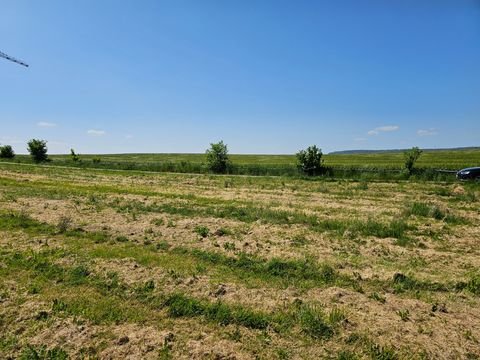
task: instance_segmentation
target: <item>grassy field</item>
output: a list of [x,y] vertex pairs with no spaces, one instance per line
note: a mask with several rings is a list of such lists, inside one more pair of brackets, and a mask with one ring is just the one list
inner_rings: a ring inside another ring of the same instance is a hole
[[[205,165],[205,154],[104,154],[102,155],[80,155],[81,163],[73,163],[69,155],[51,155],[51,165],[104,168],[127,170],[138,170],[207,173]],[[387,153],[352,154],[338,154],[324,155],[324,164],[333,169],[336,177],[359,177],[358,173],[353,174],[345,173],[340,169],[358,169],[358,171],[401,170],[404,165],[403,152],[389,152]],[[230,158],[233,165],[231,172],[235,174],[256,175],[297,175],[296,160],[295,155],[238,155],[232,154]],[[457,170],[462,168],[480,165],[480,149],[473,149],[469,150],[425,151],[420,158],[416,166],[421,171],[432,169]],[[18,155],[15,161],[27,163],[31,161],[27,155]],[[101,160],[94,163],[94,159]]]
[[289,177],[244,177],[60,168],[0,163],[0,358],[46,359],[83,358],[215,359],[480,359],[480,184],[427,182],[308,181]]

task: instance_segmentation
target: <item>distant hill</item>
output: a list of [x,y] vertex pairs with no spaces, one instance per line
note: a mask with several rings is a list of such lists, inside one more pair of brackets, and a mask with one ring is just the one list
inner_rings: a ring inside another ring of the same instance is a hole
[[[350,150],[336,151],[328,153],[328,155],[338,155],[343,154],[341,155],[358,154],[363,154],[386,153],[394,153],[403,152],[409,149],[400,149],[378,150],[362,150]],[[424,149],[421,150],[431,152],[440,151],[463,151],[480,150],[480,147],[459,147],[455,148],[444,148]]]

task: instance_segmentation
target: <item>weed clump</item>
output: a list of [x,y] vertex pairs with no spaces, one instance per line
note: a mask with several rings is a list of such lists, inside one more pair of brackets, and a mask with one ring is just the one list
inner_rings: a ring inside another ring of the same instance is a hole
[[62,234],[68,231],[70,228],[72,224],[72,220],[70,217],[66,216],[61,216],[58,221],[57,226],[58,233]]
[[233,235],[233,234],[232,230],[229,229],[224,227],[220,227],[222,228],[217,229],[214,234],[221,237],[222,236]]
[[204,238],[208,236],[210,231],[209,232],[209,228],[205,226],[203,226],[199,225],[201,226],[196,226],[194,230],[200,237]]
[[128,238],[125,236],[121,235],[119,236],[118,236],[114,239],[118,242],[128,242]]
[[386,298],[382,295],[376,292],[374,292],[368,297],[379,302],[383,304],[386,303]]
[[401,309],[397,311],[397,313],[401,319],[401,320],[406,322],[407,321],[409,320],[410,314],[408,310],[406,309]]

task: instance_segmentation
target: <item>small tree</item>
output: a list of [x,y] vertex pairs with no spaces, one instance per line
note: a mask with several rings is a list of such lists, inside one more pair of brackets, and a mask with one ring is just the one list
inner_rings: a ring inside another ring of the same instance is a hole
[[408,174],[412,174],[416,161],[418,160],[421,155],[423,151],[417,147],[412,147],[411,149],[404,152],[405,166],[406,171],[407,170]]
[[210,143],[211,147],[206,150],[207,160],[207,165],[210,170],[215,173],[225,173],[227,170],[230,164],[228,153],[227,145],[221,141],[217,143]]
[[0,158],[3,158],[10,159],[15,157],[15,154],[11,146],[9,145],[3,145],[5,146],[0,146]]
[[72,148],[70,152],[70,155],[73,162],[78,162],[80,160],[78,154],[76,154],[73,148]]
[[313,145],[304,150],[299,151],[296,155],[297,159],[297,165],[300,170],[304,173],[310,176],[320,174],[322,170],[322,154],[321,150],[315,145]]
[[48,161],[47,150],[48,152],[47,144],[46,140],[32,139],[28,142],[28,146],[27,148],[34,161],[35,162],[39,163],[40,162]]

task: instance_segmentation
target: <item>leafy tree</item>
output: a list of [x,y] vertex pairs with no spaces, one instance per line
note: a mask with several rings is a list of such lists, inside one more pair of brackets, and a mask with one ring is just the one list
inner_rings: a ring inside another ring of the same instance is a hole
[[79,155],[75,153],[74,149],[72,148],[70,152],[70,155],[73,162],[78,162],[80,160]]
[[417,147],[412,147],[411,149],[404,152],[405,166],[406,171],[407,170],[408,174],[412,174],[416,161],[418,160],[421,155],[423,151]]
[[296,155],[297,159],[297,165],[300,170],[304,173],[310,176],[317,175],[321,173],[323,169],[322,165],[323,163],[322,158],[322,154],[321,150],[315,145],[313,145],[304,150],[299,151]]
[[227,145],[221,141],[217,143],[210,143],[211,147],[206,150],[207,160],[207,165],[210,170],[215,173],[225,173],[230,165],[230,161],[228,156],[228,152]]
[[40,162],[48,161],[49,160],[47,154],[48,149],[46,143],[47,145],[47,141],[43,140],[36,139],[32,139],[28,142],[28,146],[27,148],[34,161],[35,162],[39,163]]
[[15,157],[15,154],[11,146],[9,145],[3,145],[5,146],[0,146],[0,158],[5,158],[10,159]]

